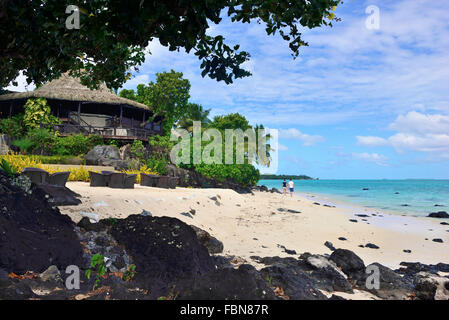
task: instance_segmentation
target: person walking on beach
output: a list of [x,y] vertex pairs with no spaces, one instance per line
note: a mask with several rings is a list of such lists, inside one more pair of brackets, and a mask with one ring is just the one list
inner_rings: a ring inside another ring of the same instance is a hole
[[294,182],[292,180],[291,178],[288,184],[288,185],[290,192],[291,197],[292,197],[294,190]]
[[283,195],[286,196],[287,190],[287,183],[285,178],[282,184],[283,191]]

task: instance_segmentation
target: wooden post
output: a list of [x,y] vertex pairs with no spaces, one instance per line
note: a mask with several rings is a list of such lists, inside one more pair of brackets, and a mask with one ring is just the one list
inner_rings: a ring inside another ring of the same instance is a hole
[[9,117],[11,120],[12,116],[13,104],[13,102],[10,103],[9,113]]
[[120,105],[120,128],[122,126],[122,122],[123,112],[123,105]]
[[80,120],[81,106],[81,102],[79,102],[78,105],[78,123],[80,126],[81,122]]

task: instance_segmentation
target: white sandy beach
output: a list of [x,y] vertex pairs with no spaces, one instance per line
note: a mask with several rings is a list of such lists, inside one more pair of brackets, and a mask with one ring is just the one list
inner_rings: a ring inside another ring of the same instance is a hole
[[[292,197],[258,191],[253,195],[241,195],[232,190],[220,189],[191,189],[187,188],[163,189],[137,186],[128,190],[98,187],[92,188],[88,183],[78,182],[69,182],[67,187],[83,196],[81,205],[60,207],[61,212],[68,215],[77,223],[81,218],[80,211],[99,214],[100,219],[112,217],[121,218],[140,213],[144,209],[156,216],[174,217],[205,230],[224,243],[224,254],[240,257],[248,263],[254,263],[249,256],[290,256],[279,245],[299,253],[307,252],[318,254],[332,253],[323,243],[330,241],[337,248],[345,248],[353,251],[363,259],[365,263],[379,262],[391,268],[397,268],[402,261],[417,262],[432,264],[449,261],[449,226],[441,225],[442,219],[407,217],[382,213],[374,209],[360,208],[356,210],[343,206],[332,208],[314,204],[316,200],[312,200],[299,196]],[[358,245],[375,244],[379,249],[362,248]],[[292,209],[302,213],[280,212],[277,208]],[[195,209],[195,214],[189,217],[180,214]],[[444,243],[432,242],[433,238],[442,238]],[[368,218],[355,217],[354,214],[367,214]],[[216,196],[219,203],[210,198]],[[337,240],[343,236],[347,241]],[[357,219],[357,224],[348,220]],[[405,254],[404,249],[412,251]]]

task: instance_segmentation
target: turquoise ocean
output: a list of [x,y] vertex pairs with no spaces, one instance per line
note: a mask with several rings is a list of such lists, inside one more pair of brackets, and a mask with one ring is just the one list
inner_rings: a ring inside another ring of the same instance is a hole
[[[444,211],[449,212],[449,180],[293,180],[295,184],[295,192],[305,195],[315,195],[324,197],[329,203],[332,200],[369,208],[375,208],[381,210],[390,211],[413,216],[427,216],[429,212]],[[269,188],[275,187],[282,191],[282,180],[260,180],[257,185],[265,185]]]

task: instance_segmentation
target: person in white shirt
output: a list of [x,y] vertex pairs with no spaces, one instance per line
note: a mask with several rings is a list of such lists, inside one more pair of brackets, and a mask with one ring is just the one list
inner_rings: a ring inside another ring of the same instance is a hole
[[292,197],[294,190],[294,183],[291,178],[288,184],[290,192],[291,197]]

